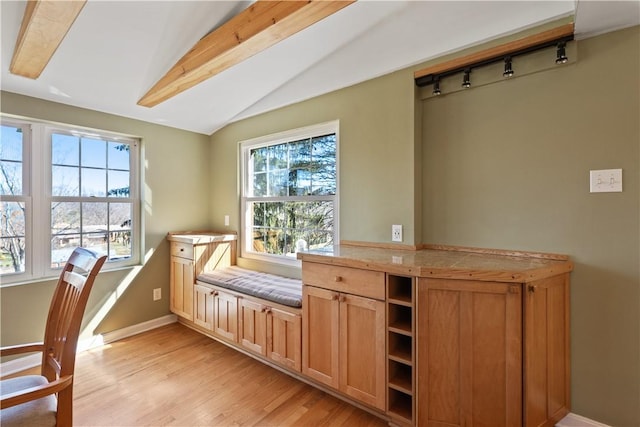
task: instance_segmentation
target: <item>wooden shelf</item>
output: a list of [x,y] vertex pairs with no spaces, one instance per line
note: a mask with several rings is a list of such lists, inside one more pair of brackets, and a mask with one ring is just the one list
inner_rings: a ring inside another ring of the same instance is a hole
[[391,304],[409,307],[412,307],[413,305],[411,298],[412,297],[398,296],[392,297],[394,298],[389,297],[388,301],[390,305]]
[[399,352],[394,354],[389,353],[389,359],[410,366],[414,365],[413,364],[412,357],[411,359],[410,354],[404,354]]
[[391,417],[399,420],[400,424],[413,424],[414,388],[414,376],[415,372],[413,356],[414,350],[414,279],[410,277],[387,275],[387,323],[388,351],[387,355],[388,371],[387,389],[388,403],[388,412]]
[[[409,395],[413,395],[411,372],[411,368],[406,365],[400,365],[405,366],[408,371],[408,375],[404,373],[400,373],[389,378],[388,387],[400,391]],[[391,363],[397,364],[397,362],[391,361]]]
[[411,328],[410,325],[404,324],[396,324],[394,325],[389,325],[388,328],[389,331],[395,333],[410,337],[414,336]]
[[389,389],[389,408],[388,410],[390,414],[395,415],[408,421],[411,422],[413,418],[412,396],[402,392],[393,389]]

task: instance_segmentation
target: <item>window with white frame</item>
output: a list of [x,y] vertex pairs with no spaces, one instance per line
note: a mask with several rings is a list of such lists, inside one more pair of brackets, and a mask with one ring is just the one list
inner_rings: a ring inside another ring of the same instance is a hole
[[1,126],[0,167],[1,204],[0,273],[3,282],[16,282],[56,276],[56,270],[63,266],[73,249],[79,245],[109,256],[105,268],[129,265],[139,262],[140,239],[141,229],[140,224],[138,163],[139,139],[104,132],[3,117]]
[[241,222],[242,256],[290,264],[295,263],[297,251],[307,249],[316,249],[334,245],[338,234],[338,172],[337,156],[338,150],[338,122],[335,121],[241,142],[242,174],[242,218]]

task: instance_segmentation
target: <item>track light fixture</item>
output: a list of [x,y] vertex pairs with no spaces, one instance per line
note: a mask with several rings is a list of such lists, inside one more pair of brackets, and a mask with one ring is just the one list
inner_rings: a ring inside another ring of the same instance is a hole
[[[517,43],[507,43],[506,45],[512,44],[514,48],[506,49],[502,47],[487,49],[486,56],[474,54],[468,55],[461,60],[457,59],[448,61],[444,65],[440,64],[414,73],[415,84],[419,87],[433,85],[432,95],[436,96],[441,95],[440,82],[443,78],[464,73],[461,88],[467,89],[471,87],[471,70],[499,62],[504,62],[504,71],[501,75],[505,78],[514,77],[513,62],[513,57],[524,55],[544,49],[556,48],[556,64],[565,64],[569,61],[566,50],[567,43],[573,40],[573,27],[571,23],[570,28],[571,32],[558,35],[556,30],[553,30],[554,38],[546,37],[539,42],[527,44]],[[430,69],[434,72],[429,73]]]
[[414,79],[417,86],[422,87],[433,84],[433,95],[441,94],[439,82],[445,78],[464,73],[463,81],[461,86],[466,89],[471,87],[470,76],[471,70],[499,62],[504,62],[503,78],[509,78],[515,75],[512,60],[517,56],[524,55],[544,49],[556,48],[556,64],[562,64],[567,63],[566,47],[568,42],[574,40],[573,31],[573,23],[566,27],[560,27],[561,33],[556,29],[543,33],[544,37],[537,37],[523,44],[521,41],[507,43],[497,48],[488,49],[481,55],[474,53],[460,59],[451,60],[414,73]]
[[463,80],[462,87],[466,89],[471,87],[470,78],[470,74],[471,70],[472,69],[468,68],[464,70],[464,75]]
[[441,95],[440,84],[439,78],[434,81],[434,85],[432,94],[436,96],[437,96]]
[[557,54],[556,61],[555,59],[556,64],[563,64],[568,62],[568,58],[566,55],[565,46],[566,48],[566,43],[564,42],[559,42],[557,45]]
[[508,78],[513,76],[514,72],[512,66],[512,61],[511,56],[507,56],[504,60],[505,63],[504,68],[503,77]]

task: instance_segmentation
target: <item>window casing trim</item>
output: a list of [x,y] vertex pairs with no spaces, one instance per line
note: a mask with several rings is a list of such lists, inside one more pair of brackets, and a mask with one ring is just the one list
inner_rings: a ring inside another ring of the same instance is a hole
[[[251,221],[251,212],[248,208],[249,203],[258,201],[267,202],[285,201],[289,202],[302,201],[332,201],[334,210],[333,225],[333,235],[334,243],[339,240],[339,158],[340,137],[339,132],[339,120],[327,122],[245,140],[239,142],[240,198],[240,257],[252,259],[264,262],[297,267],[301,267],[301,262],[294,258],[278,255],[256,252],[248,249],[252,246],[252,235],[246,231]],[[295,141],[299,139],[311,138],[335,133],[336,141],[336,156],[335,160],[336,176],[336,189],[334,195],[296,196],[287,196],[253,197],[247,196],[251,182],[249,177],[250,171],[249,167],[251,150]]]
[[[141,187],[142,170],[142,139],[138,137],[100,130],[2,114],[0,120],[5,125],[20,127],[29,131],[29,137],[23,138],[23,196],[2,195],[2,201],[13,201],[17,198],[24,198],[27,208],[27,213],[25,217],[26,252],[25,270],[22,272],[6,273],[0,276],[2,285],[11,286],[54,279],[59,276],[60,270],[51,267],[51,204],[53,200],[64,201],[71,198],[64,197],[53,197],[51,193],[51,137],[53,133],[67,134],[76,137],[86,137],[125,143],[136,148],[129,151],[130,159],[130,197],[86,197],[72,198],[75,201],[132,203],[132,218],[137,225],[132,229],[131,257],[124,260],[110,261],[104,265],[103,271],[112,271],[140,264],[144,236],[141,209],[142,201]],[[34,197],[37,193],[40,197]]]

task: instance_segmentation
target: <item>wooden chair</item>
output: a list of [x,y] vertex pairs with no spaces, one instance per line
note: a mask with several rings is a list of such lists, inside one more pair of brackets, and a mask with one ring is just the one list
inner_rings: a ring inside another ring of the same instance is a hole
[[16,426],[41,426],[48,425],[62,427],[72,425],[73,382],[76,351],[80,328],[87,301],[94,281],[106,258],[84,248],[77,248],[73,252],[62,271],[52,299],[45,330],[44,342],[13,346],[0,349],[0,356],[38,352],[42,353],[41,375],[26,375],[0,381],[1,404],[0,423],[3,427]]

